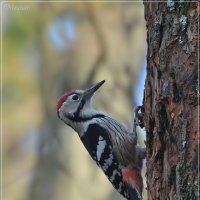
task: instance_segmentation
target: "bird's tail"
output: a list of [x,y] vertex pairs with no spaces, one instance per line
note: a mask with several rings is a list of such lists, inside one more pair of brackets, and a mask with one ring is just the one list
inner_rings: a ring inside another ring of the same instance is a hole
[[127,200],[141,200],[142,198],[143,184],[143,180],[141,174],[141,170],[138,168],[134,168],[130,166],[128,166],[122,170],[123,181],[124,181],[127,187],[127,190],[129,194],[129,199]]
[[128,196],[127,200],[142,200],[142,196],[141,195],[137,190],[133,188],[128,184],[126,184],[128,195]]

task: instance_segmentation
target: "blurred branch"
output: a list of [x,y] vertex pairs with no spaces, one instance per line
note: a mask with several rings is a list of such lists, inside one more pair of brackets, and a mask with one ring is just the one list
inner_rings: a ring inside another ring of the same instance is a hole
[[47,44],[45,38],[43,37],[46,32],[48,22],[47,8],[48,4],[41,4],[40,7],[42,15],[38,21],[37,26],[36,38],[36,42],[38,46],[38,51],[40,51],[40,59],[39,76],[39,80],[41,100],[43,111],[41,111],[45,113],[43,122],[40,128],[39,145],[37,159],[36,164],[33,170],[33,176],[30,185],[29,200],[42,200],[46,199],[51,200],[56,200],[56,187],[59,180],[59,172],[63,172],[66,174],[68,174],[66,167],[61,161],[61,155],[60,142],[58,132],[58,124],[55,119],[56,117],[54,112],[52,112],[52,105],[54,100],[53,96],[54,94],[50,91],[51,89],[49,85],[52,81],[52,77],[50,69],[48,62],[49,55],[47,49]]

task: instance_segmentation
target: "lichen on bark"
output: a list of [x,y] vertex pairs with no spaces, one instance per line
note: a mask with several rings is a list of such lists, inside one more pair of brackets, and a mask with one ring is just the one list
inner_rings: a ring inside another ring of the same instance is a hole
[[182,2],[168,1],[166,2],[144,2],[145,8],[145,16],[147,24],[147,41],[148,45],[147,62],[147,76],[145,86],[144,108],[145,108],[144,122],[147,133],[147,185],[148,199],[152,200],[161,199],[198,199],[198,168],[198,118],[199,120],[198,111],[198,42],[198,11],[199,7],[197,2]]

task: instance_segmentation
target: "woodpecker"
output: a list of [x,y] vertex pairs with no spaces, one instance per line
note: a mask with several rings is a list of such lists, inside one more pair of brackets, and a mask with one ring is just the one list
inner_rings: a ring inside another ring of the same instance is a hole
[[79,135],[80,139],[92,158],[103,171],[116,190],[128,200],[142,200],[143,182],[141,174],[143,160],[145,157],[145,150],[137,144],[137,132],[129,131],[127,127],[110,116],[102,112],[98,111],[92,107],[92,98],[94,93],[104,84],[105,80],[104,80],[96,84],[95,84],[84,90],[71,90],[63,95],[57,102],[57,115],[63,122],[74,129]]

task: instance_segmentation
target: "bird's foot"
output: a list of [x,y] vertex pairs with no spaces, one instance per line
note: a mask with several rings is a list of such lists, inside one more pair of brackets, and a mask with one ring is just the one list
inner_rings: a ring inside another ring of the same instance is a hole
[[144,107],[142,106],[137,106],[135,110],[134,126],[134,129],[136,129],[136,126],[140,126],[142,129],[144,126],[143,118],[144,116]]

